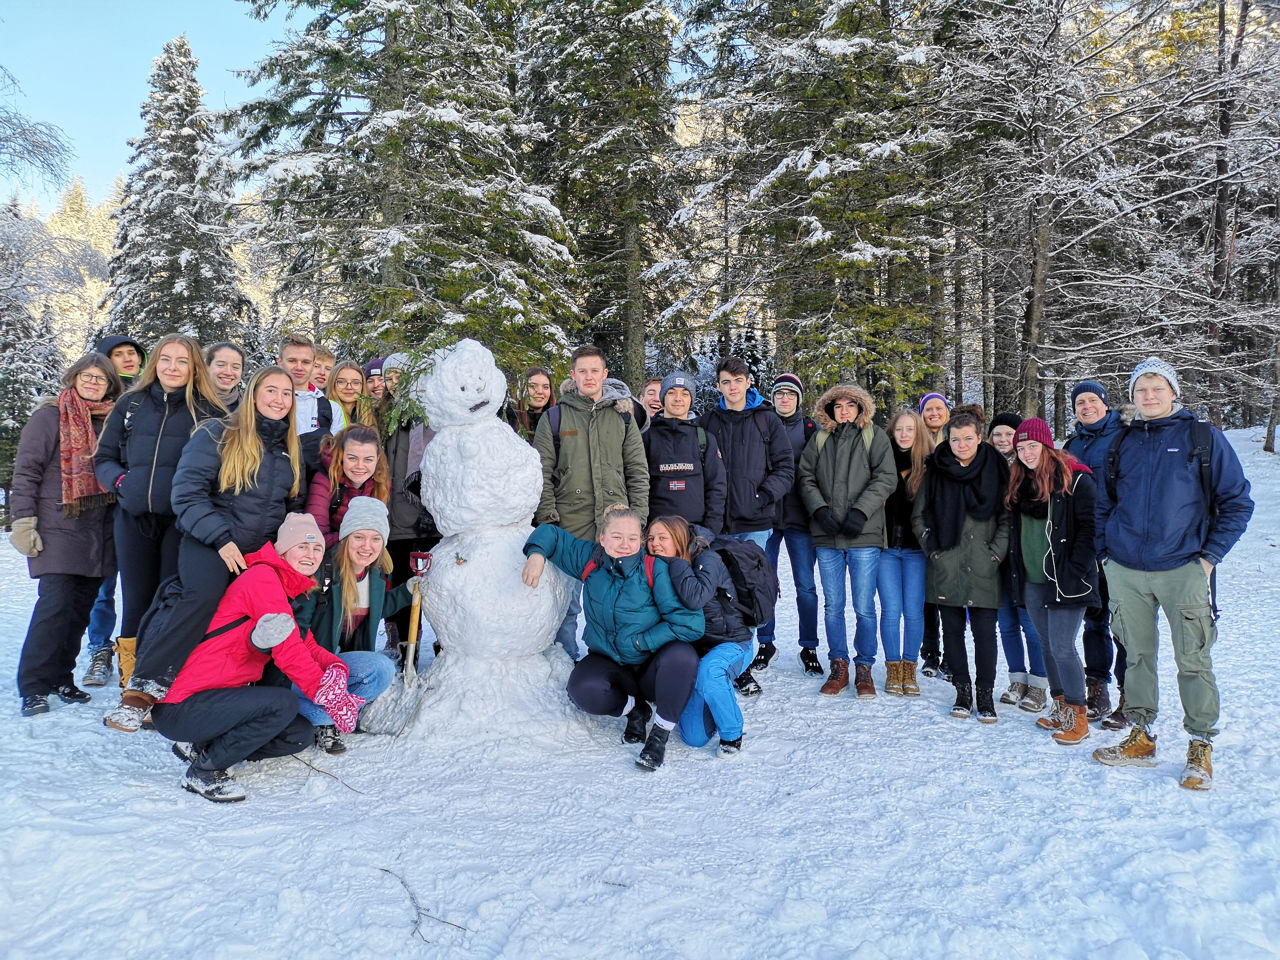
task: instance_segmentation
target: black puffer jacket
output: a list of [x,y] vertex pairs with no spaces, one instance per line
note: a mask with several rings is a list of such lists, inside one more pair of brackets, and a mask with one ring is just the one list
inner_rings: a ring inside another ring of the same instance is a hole
[[[700,657],[719,644],[729,642],[735,643],[750,642],[752,632],[744,625],[742,613],[735,604],[736,592],[730,573],[718,554],[713,548],[695,542],[694,550],[702,546],[700,551],[694,554],[692,564],[678,558],[668,558],[668,567],[676,594],[682,604],[692,610],[702,609],[706,623],[704,635],[693,644]],[[704,540],[711,535],[706,529],[694,530]]]
[[744,411],[727,410],[722,403],[698,421],[717,441],[726,467],[727,489],[725,532],[732,534],[773,529],[777,505],[791,489],[796,473],[794,456],[785,428],[768,401],[763,401],[753,387],[747,391],[748,403]]
[[304,498],[300,495],[291,500],[290,490],[294,482],[294,474],[286,443],[289,420],[271,420],[255,413],[257,431],[264,448],[256,483],[239,494],[219,489],[218,475],[221,465],[219,441],[226,427],[225,421],[206,422],[198,427],[183,451],[173,480],[171,502],[179,531],[215,549],[232,542],[245,554],[258,549],[269,539],[273,539],[287,512],[303,510]]
[[896,489],[885,502],[885,547],[909,550],[920,550],[921,546],[912,527],[912,513],[914,503],[907,482],[911,467],[911,452],[901,450],[891,438],[891,448],[894,455],[898,478]]
[[[1098,568],[1094,546],[1096,491],[1094,480],[1087,467],[1077,464],[1070,495],[1051,494],[1047,519],[1050,550],[1041,562],[1048,583],[1055,587],[1053,606],[1073,606],[1096,607],[1101,605],[1098,578]],[[1014,605],[1025,605],[1025,570],[1021,544],[1022,502],[1013,504],[1010,521],[1007,584]]]
[[[793,483],[791,490],[778,502],[774,523],[775,529],[788,529],[809,532],[810,526],[810,517],[799,491],[798,485]],[[805,446],[811,436],[818,431],[818,427],[814,420],[799,411],[787,417],[780,417],[792,447],[794,462],[797,468]]]
[[[690,522],[702,525],[717,534],[723,530],[726,487],[725,467],[714,436],[691,421],[658,416],[652,420],[649,428],[642,436],[649,466],[649,517],[678,515]],[[699,432],[705,437],[705,451],[700,449]]]
[[[118,505],[131,514],[139,516],[149,513],[172,516],[171,491],[174,472],[196,422],[186,404],[185,390],[166,392],[158,382],[153,382],[145,390],[127,393],[115,406],[104,427],[94,458],[96,477],[106,489],[116,491]],[[201,420],[214,416],[214,408],[198,402],[197,409]]]

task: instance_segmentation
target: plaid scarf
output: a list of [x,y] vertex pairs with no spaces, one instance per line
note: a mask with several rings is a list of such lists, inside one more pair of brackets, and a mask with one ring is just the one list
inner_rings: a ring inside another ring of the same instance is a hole
[[93,417],[105,418],[114,406],[114,400],[86,401],[72,388],[65,388],[58,397],[60,458],[62,489],[62,508],[65,516],[78,517],[82,511],[114,502],[115,494],[105,490],[97,480],[94,470],[93,457],[97,444],[97,438],[92,421]]

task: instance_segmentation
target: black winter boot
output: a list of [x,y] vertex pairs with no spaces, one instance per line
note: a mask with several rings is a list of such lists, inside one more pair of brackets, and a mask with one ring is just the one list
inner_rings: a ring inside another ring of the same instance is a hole
[[978,721],[985,724],[995,723],[998,719],[994,705],[993,688],[978,688],[976,693]]
[[750,666],[750,670],[757,671],[762,671],[766,670],[777,652],[775,643],[770,642],[766,642],[760,644],[756,655]]
[[951,716],[961,719],[969,719],[973,706],[973,692],[971,684],[963,683],[955,683],[956,699],[951,711]]
[[663,764],[665,757],[665,751],[670,733],[670,730],[655,724],[650,731],[645,745],[636,761],[637,768],[653,772]]
[[651,717],[652,711],[648,703],[639,699],[627,715],[627,722],[622,737],[623,743],[644,743],[646,739],[648,724]]

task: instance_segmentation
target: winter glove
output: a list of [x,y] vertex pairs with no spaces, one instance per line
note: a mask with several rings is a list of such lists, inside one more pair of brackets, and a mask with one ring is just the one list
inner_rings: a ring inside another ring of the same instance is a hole
[[42,539],[36,529],[37,523],[37,517],[32,516],[13,520],[10,542],[18,552],[29,558],[35,558],[43,549]]
[[339,732],[346,734],[353,732],[358,722],[359,710],[366,702],[363,698],[350,694],[347,689],[348,670],[345,664],[336,663],[327,668],[311,699],[329,714]]
[[837,521],[830,507],[824,506],[818,509],[814,514],[814,518],[821,528],[830,536],[836,536],[840,531],[840,525]]
[[296,630],[296,623],[291,615],[280,613],[271,613],[261,617],[253,629],[251,635],[251,641],[254,647],[263,653],[267,653],[286,640]]
[[854,538],[860,535],[868,519],[866,515],[861,511],[855,508],[850,510],[841,524],[840,529],[840,534],[846,537]]

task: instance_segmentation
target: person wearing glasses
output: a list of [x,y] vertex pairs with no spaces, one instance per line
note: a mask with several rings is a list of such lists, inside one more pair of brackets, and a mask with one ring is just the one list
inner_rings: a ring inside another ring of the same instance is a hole
[[93,452],[104,423],[120,393],[122,384],[106,356],[90,352],[71,365],[63,376],[60,394],[39,404],[19,438],[10,502],[14,519],[10,541],[28,560],[29,575],[38,581],[38,598],[33,610],[19,662],[17,682],[23,717],[49,712],[49,697],[55,695],[65,703],[87,703],[91,696],[74,685],[73,671],[81,639],[103,579],[116,576],[112,523],[114,495],[99,483],[93,468]]

